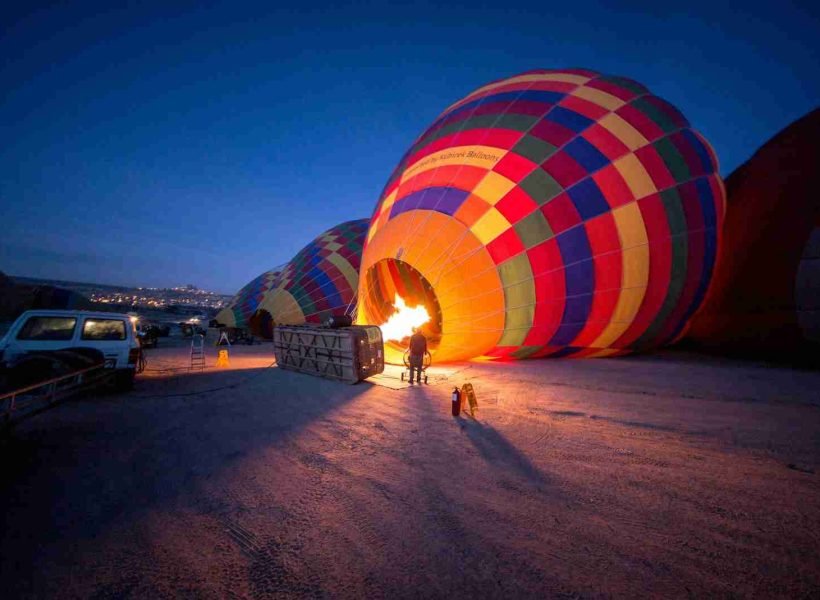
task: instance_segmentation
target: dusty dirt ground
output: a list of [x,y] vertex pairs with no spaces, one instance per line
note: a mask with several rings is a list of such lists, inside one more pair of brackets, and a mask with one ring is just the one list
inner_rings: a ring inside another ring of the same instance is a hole
[[[149,354],[149,370],[131,393],[74,400],[22,423],[0,443],[3,469],[0,481],[0,577],[5,597],[99,598],[408,597],[586,598],[591,597],[818,597],[820,588],[820,373],[673,353],[609,360],[563,360],[497,364],[472,363],[432,372],[431,386],[396,389],[366,383],[350,386],[273,368],[270,345],[232,348],[231,369],[189,373],[187,348],[161,348]],[[468,381],[474,384],[480,405],[476,419],[450,416],[450,387]]]

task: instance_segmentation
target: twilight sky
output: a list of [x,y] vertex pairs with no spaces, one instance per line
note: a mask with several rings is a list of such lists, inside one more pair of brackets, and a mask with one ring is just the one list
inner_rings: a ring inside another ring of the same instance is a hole
[[731,9],[722,2],[646,2],[600,3],[577,0],[560,3],[421,3],[309,3],[308,7],[270,8],[277,3],[134,3],[134,8],[111,8],[121,3],[73,2],[70,6],[27,3],[18,12],[0,11],[0,270],[7,274],[131,285],[168,286],[187,283],[230,294],[263,271],[286,261],[317,234],[341,221],[369,216],[387,177],[409,144],[448,105],[488,81],[536,68],[582,67],[636,79],[678,107],[715,148],[725,177],[776,132],[820,103],[820,12],[813,2],[741,3],[760,7]]

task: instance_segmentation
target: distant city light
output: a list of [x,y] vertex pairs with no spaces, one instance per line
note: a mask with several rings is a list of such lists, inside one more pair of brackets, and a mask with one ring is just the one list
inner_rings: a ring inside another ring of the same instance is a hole
[[116,290],[102,289],[98,288],[81,290],[92,302],[156,309],[161,310],[173,305],[190,308],[197,307],[218,310],[228,305],[231,297],[229,296],[203,290],[191,286],[179,287],[161,288],[139,287],[132,290],[122,289]]

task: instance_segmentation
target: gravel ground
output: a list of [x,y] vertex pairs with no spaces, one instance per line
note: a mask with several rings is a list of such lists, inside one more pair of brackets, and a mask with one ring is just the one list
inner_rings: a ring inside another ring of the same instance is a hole
[[[185,347],[161,348],[149,356],[149,370],[130,394],[101,396],[67,403],[22,423],[0,442],[3,459],[0,483],[0,574],[5,598],[442,597],[818,597],[820,585],[820,373],[672,353],[622,359],[533,361],[510,364],[465,363],[430,386],[396,390],[368,384],[350,386],[271,368],[270,345],[232,348],[230,369],[187,373]],[[480,405],[476,419],[450,417],[450,385],[474,384]]]

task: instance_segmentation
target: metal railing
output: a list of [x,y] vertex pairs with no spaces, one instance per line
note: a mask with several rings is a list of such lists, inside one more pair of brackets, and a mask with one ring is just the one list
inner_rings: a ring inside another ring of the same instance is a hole
[[4,393],[0,395],[0,424],[11,424],[15,418],[19,420],[47,409],[65,399],[100,383],[111,375],[112,371],[104,369],[104,364],[99,364]]

